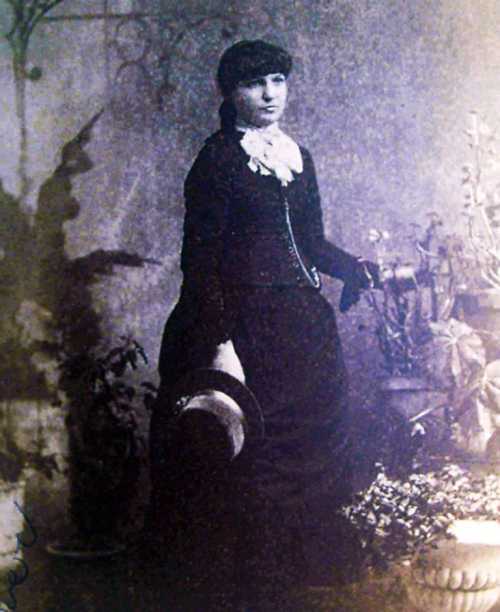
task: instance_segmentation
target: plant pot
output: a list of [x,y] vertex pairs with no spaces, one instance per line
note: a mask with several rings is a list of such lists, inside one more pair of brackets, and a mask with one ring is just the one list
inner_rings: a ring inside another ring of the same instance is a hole
[[75,444],[71,447],[70,464],[70,498],[71,514],[75,527],[84,540],[95,540],[99,541],[114,537],[120,524],[127,521],[131,492],[135,488],[140,466],[140,459],[132,449],[132,442],[128,433],[117,431],[111,444],[109,436],[100,437],[96,432],[94,445],[79,447]]
[[447,403],[448,399],[448,390],[434,388],[426,381],[419,378],[405,377],[404,376],[386,378],[380,385],[380,390],[381,400],[388,406],[409,420],[421,414],[430,408],[437,408],[432,411],[434,415],[444,418],[444,407]]
[[107,558],[116,556],[125,552],[126,548],[124,544],[112,540],[95,542],[90,542],[78,536],[75,536],[64,541],[51,543],[46,546],[46,551],[50,556],[66,559],[72,559],[76,561],[87,561]]
[[491,361],[500,358],[500,291],[496,289],[484,289],[466,293],[459,294],[456,298],[456,307],[457,315],[461,318],[469,325],[479,331],[487,332],[483,338],[486,350],[487,361]]
[[456,537],[438,542],[436,548],[427,549],[412,561],[410,572],[407,577],[407,590],[409,599],[416,609],[423,612],[488,612],[500,598],[500,523],[495,521],[469,521],[455,521],[450,530]]

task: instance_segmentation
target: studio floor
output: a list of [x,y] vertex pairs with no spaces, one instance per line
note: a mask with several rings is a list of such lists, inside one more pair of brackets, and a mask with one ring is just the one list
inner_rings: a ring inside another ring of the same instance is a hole
[[[15,610],[19,612],[215,612],[219,611],[238,612],[314,612],[318,611],[351,612],[417,612],[407,599],[405,588],[399,578],[393,575],[373,577],[341,587],[300,589],[294,592],[254,595],[244,597],[229,587],[224,591],[210,592],[210,587],[201,589],[182,578],[172,565],[152,562],[154,551],[134,550],[115,558],[82,562],[53,558],[46,553],[42,542],[26,550],[24,558],[28,572],[23,581],[11,588],[15,601],[8,594],[9,575],[3,573],[0,611]],[[500,602],[490,611],[500,612]],[[17,574],[23,573],[17,563]]]

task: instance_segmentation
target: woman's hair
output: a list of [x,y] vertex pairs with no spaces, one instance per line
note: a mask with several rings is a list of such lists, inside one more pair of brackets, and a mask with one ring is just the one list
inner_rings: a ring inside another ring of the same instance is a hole
[[219,115],[221,124],[221,128],[223,132],[231,131],[234,127],[236,120],[237,116],[237,112],[235,107],[231,100],[227,97],[222,103],[219,109]]
[[292,68],[292,59],[289,53],[280,47],[261,40],[243,40],[228,48],[222,55],[217,72],[217,80],[221,93],[225,98],[229,97],[239,82],[274,73],[283,73],[287,78]]
[[249,80],[269,74],[281,73],[287,78],[292,68],[292,58],[288,52],[279,46],[268,43],[262,40],[243,40],[226,49],[221,58],[217,72],[217,82],[224,101],[219,110],[221,125],[223,130],[231,129],[236,119],[236,110],[230,99],[231,94],[241,81]]

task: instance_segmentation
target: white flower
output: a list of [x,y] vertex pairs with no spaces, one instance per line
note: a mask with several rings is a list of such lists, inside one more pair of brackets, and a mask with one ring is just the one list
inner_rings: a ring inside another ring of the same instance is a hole
[[382,239],[382,235],[380,231],[374,228],[371,228],[368,233],[368,240],[373,243],[376,243],[381,241]]
[[390,234],[388,231],[384,230],[379,230],[375,228],[371,228],[368,233],[368,240],[373,243],[378,243],[390,239]]

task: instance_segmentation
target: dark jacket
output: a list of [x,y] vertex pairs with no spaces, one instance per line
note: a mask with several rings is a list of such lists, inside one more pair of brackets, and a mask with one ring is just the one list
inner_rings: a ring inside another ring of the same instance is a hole
[[319,194],[313,162],[308,150],[301,147],[304,169],[284,188],[274,176],[263,176],[252,171],[248,166],[249,158],[238,142],[243,134],[237,132],[225,133],[220,131],[207,140],[188,175],[185,185],[186,212],[181,265],[186,285],[204,293],[207,300],[212,302],[214,294],[223,299],[224,287],[236,285],[269,286],[320,286],[318,271],[345,281],[355,281],[363,273],[358,259],[325,240]]
[[[275,176],[264,176],[248,168],[249,158],[239,143],[243,133],[219,131],[209,138],[198,155],[185,181],[185,203],[186,207],[181,264],[184,277],[180,300],[166,327],[160,362],[160,373],[167,354],[173,355],[174,346],[168,342],[196,327],[197,336],[205,337],[210,344],[222,342],[231,337],[231,314],[226,307],[225,297],[229,291],[251,287],[307,287],[319,290],[320,282],[318,271],[342,280],[345,284],[343,299],[349,305],[356,300],[361,288],[369,283],[359,260],[325,239],[319,193],[312,158],[307,150],[301,147],[304,169],[284,188]],[[189,339],[183,338],[182,344],[187,346]]]

